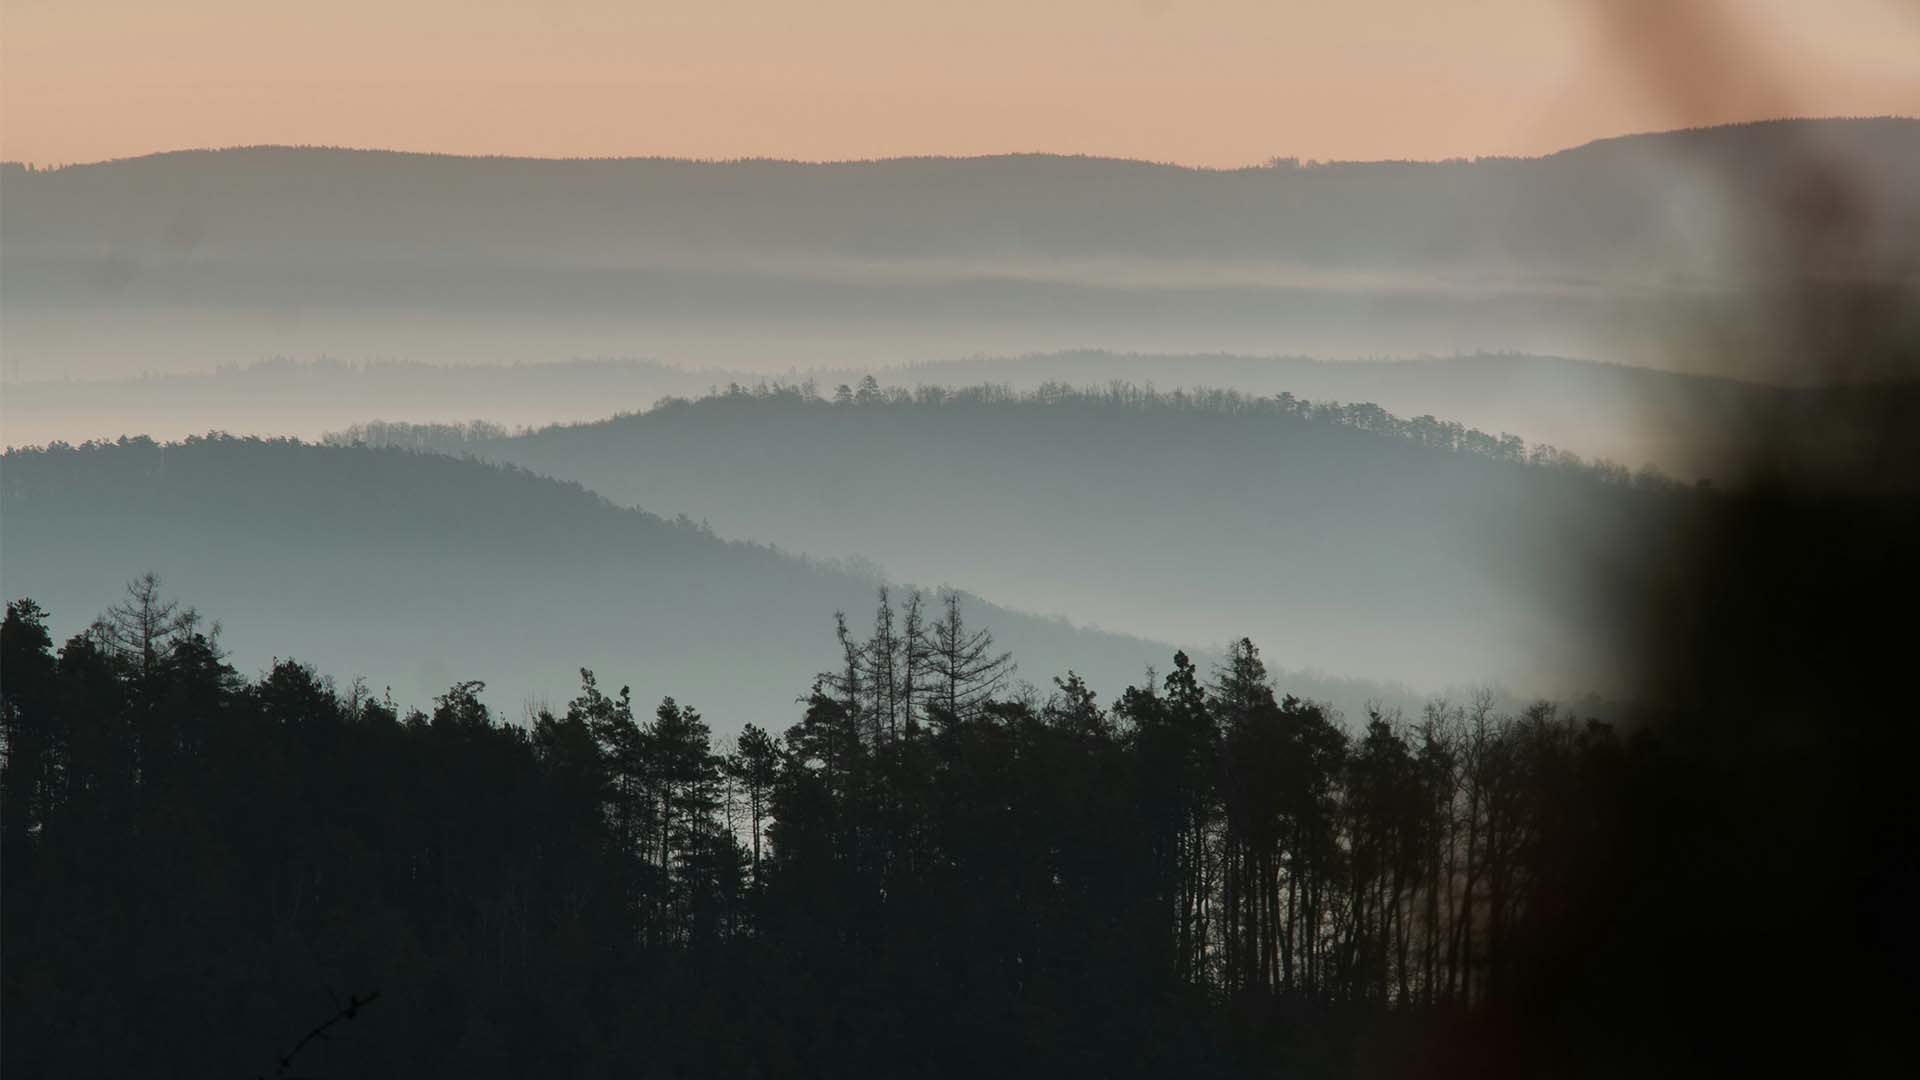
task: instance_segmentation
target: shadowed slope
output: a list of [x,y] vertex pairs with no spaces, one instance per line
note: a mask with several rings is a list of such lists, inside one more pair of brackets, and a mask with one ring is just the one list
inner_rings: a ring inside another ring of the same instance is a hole
[[[121,582],[152,568],[170,590],[227,624],[241,641],[268,639],[330,672],[367,675],[377,695],[388,685],[401,703],[423,701],[458,679],[489,678],[489,697],[513,716],[527,698],[562,702],[575,691],[580,666],[634,681],[637,695],[671,692],[700,706],[723,731],[749,720],[781,722],[816,671],[834,665],[831,613],[844,608],[857,628],[874,608],[872,577],[800,561],[764,547],[720,540],[698,526],[618,507],[580,489],[520,472],[432,455],[219,438],[166,446],[138,439],[119,444],[9,453],[4,459],[4,594],[34,597],[68,619],[83,620],[115,600]],[[1081,630],[973,601],[967,615],[1018,652],[1037,684],[1071,665],[1122,687],[1152,662],[1164,666],[1172,647]],[[236,655],[242,671],[265,667],[269,656]]]

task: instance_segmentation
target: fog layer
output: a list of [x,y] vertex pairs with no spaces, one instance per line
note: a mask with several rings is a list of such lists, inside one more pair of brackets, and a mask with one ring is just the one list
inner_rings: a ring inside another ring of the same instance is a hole
[[1783,122],[1604,141],[1544,158],[1197,170],[1124,161],[1040,156],[903,160],[835,165],[492,159],[275,148],[172,154],[43,172],[6,169],[0,286],[8,380],[205,370],[280,355],[449,362],[546,360],[623,354],[757,370],[941,360],[969,353],[1074,348],[1342,355],[1511,350],[1687,367],[1702,320],[1755,347],[1713,350],[1718,374],[1770,376],[1768,308],[1747,270],[1766,259],[1797,194],[1767,186],[1777,158],[1812,141],[1847,168],[1889,238],[1863,244],[1824,272],[1869,279],[1905,272],[1888,262],[1897,235],[1920,229],[1920,123],[1879,120]]

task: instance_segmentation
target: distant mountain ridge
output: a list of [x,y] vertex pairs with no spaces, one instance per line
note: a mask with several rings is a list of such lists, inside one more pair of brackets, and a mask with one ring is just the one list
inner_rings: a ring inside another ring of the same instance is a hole
[[[827,164],[491,159],[289,148],[188,152],[7,176],[0,279],[12,379],[204,369],[276,355],[500,361],[645,354],[677,363],[763,371],[1095,346],[1122,351],[1360,354],[1509,350],[1767,373],[1765,306],[1741,293],[1753,271],[1789,257],[1795,217],[1806,202],[1794,164],[1813,154],[1846,182],[1837,197],[1867,226],[1832,274],[1909,282],[1909,236],[1920,233],[1920,120],[1785,121],[1609,140],[1541,158],[1203,170],[1103,159],[1030,156]],[[1698,356],[1683,346],[1702,319],[1752,345]]]
[[[1810,140],[1839,157],[1875,195],[1914,215],[1920,202],[1904,185],[1920,166],[1920,119],[1780,120],[1607,139],[1537,158],[1496,157],[1436,162],[1342,162],[1215,170],[1116,159],[1032,154],[811,164],[768,160],[542,159],[274,146],[176,152],[13,175],[7,242],[23,252],[72,242],[63,232],[82,228],[131,254],[273,253],[292,240],[358,256],[414,250],[507,256],[636,259],[658,250],[777,252],[876,258],[937,254],[1141,255],[1399,268],[1490,260],[1490,265],[1589,264],[1596,254],[1638,255],[1677,225],[1652,180],[1673,180],[1686,168],[1764,168]],[[101,209],[117,212],[105,219],[68,216]]]

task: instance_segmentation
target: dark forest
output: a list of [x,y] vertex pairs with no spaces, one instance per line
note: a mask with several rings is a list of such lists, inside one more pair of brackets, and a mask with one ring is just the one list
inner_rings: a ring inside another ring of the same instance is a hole
[[[1320,1075],[1532,1073],[1547,1059],[1573,1072],[1672,1071],[1724,1057],[1692,991],[1717,984],[1724,1000],[1789,996],[1804,1022],[1868,1021],[1895,1001],[1858,962],[1884,945],[1913,849],[1883,846],[1913,821],[1873,824],[1892,834],[1835,838],[1798,811],[1861,824],[1844,794],[1754,790],[1782,767],[1779,736],[1663,720],[1655,708],[1618,727],[1539,705],[1510,715],[1473,700],[1346,723],[1274,685],[1250,640],[1204,671],[1183,655],[1107,699],[1069,671],[1045,694],[1012,685],[989,630],[966,622],[958,597],[880,596],[870,629],[822,619],[823,673],[796,698],[793,726],[717,742],[694,702],[638,697],[584,669],[573,701],[514,723],[489,711],[470,680],[413,709],[285,658],[250,680],[225,663],[218,629],[145,576],[83,632],[57,645],[31,599],[9,603],[4,628],[5,1069],[12,1075],[230,1075]],[[1832,781],[1830,756],[1874,746],[1864,727],[1845,735],[1802,728],[1789,740],[1805,781]],[[1799,900],[1773,891],[1859,851],[1885,853]],[[1699,906],[1750,888],[1716,926],[1692,923]],[[1854,980],[1819,992],[1796,980],[1825,972]],[[1864,791],[1864,806],[1898,807],[1894,792]],[[1807,862],[1769,862],[1755,843]]]

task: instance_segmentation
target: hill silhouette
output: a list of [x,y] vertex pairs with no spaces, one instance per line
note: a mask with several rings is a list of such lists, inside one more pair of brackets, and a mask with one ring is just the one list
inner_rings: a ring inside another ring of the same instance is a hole
[[1775,257],[1812,194],[1770,186],[1779,165],[1815,146],[1849,177],[1866,236],[1828,273],[1893,281],[1909,271],[1899,239],[1920,229],[1920,122],[1888,119],[1777,122],[1608,140],[1537,159],[1299,165],[1223,171],[1046,155],[808,165],[778,162],[560,161],[271,147],[177,153],[40,172],[8,170],[4,287],[12,379],[194,370],[283,354],[459,361],[635,354],[761,370],[1077,347],[1343,354],[1509,350],[1679,363],[1703,318],[1751,343],[1733,374],[1771,373],[1765,303],[1744,292],[1750,267]]
[[[1799,402],[1804,412],[1835,392],[1784,387],[1559,357],[1494,354],[1328,361],[1304,357],[1218,354],[1154,354],[1079,350],[1018,356],[976,356],[907,366],[794,368],[774,378],[829,387],[874,375],[882,384],[912,387],[998,384],[1029,392],[1048,382],[1098,386],[1115,379],[1167,389],[1208,386],[1265,396],[1288,392],[1302,399],[1372,402],[1403,416],[1429,414],[1637,467],[1648,462],[1680,477],[1714,476],[1724,456],[1720,442],[1731,423],[1781,402]],[[383,420],[416,423],[488,423],[507,429],[603,419],[612,411],[641,411],[669,396],[698,396],[733,383],[756,385],[771,376],[740,369],[685,368],[653,361],[600,359],[505,365],[279,360],[193,373],[96,380],[34,380],[9,384],[0,412],[0,442],[13,446],[114,438],[127,430],[177,440],[211,430],[312,439],[368,419],[370,409]]]
[[1488,353],[1396,359],[1322,360],[1304,357],[1126,354],[1083,350],[1021,357],[979,357],[882,371],[880,379],[910,386],[1001,384],[1029,392],[1049,382],[1098,387],[1119,380],[1166,389],[1216,387],[1258,396],[1289,394],[1302,400],[1370,403],[1403,417],[1432,415],[1485,431],[1516,434],[1528,441],[1639,469],[1648,464],[1685,481],[1726,479],[1741,472],[1743,450],[1751,439],[1767,437],[1767,427],[1791,427],[1809,444],[1847,439],[1859,409],[1868,402],[1912,396],[1913,374],[1894,369],[1884,378],[1861,383],[1820,386],[1780,385],[1564,357]]
[[1548,696],[1606,688],[1608,674],[1588,635],[1583,561],[1654,528],[1686,505],[1665,480],[1637,484],[1625,468],[1573,467],[1565,454],[1426,417],[1404,421],[1373,405],[1327,406],[1217,392],[1158,394],[1124,386],[1083,393],[1058,386],[1023,395],[1000,388],[889,390],[870,382],[825,399],[800,390],[733,390],[592,424],[556,426],[516,436],[371,424],[336,437],[475,455],[580,483],[615,500],[684,508],[729,535],[752,535],[810,555],[857,553],[910,580],[944,573],[1037,610],[1066,613],[1112,629],[1217,643],[1244,627],[1281,664],[1432,688],[1485,680]]
[[[36,597],[73,624],[55,628],[69,634],[115,601],[123,582],[148,570],[160,574],[169,591],[224,621],[238,639],[251,643],[260,634],[341,679],[362,674],[376,697],[389,689],[401,705],[422,702],[464,679],[487,679],[486,699],[510,718],[530,701],[562,702],[576,689],[581,665],[634,682],[637,695],[670,691],[701,708],[721,731],[785,716],[814,674],[836,662],[831,613],[840,608],[858,628],[873,616],[877,578],[871,566],[807,562],[755,544],[722,540],[694,522],[617,506],[576,486],[472,461],[394,450],[324,447],[283,440],[213,437],[166,444],[145,440],[11,452],[0,459],[0,593]],[[1070,666],[1112,688],[1138,681],[1148,664],[1165,667],[1173,646],[1082,629],[967,598],[964,611],[1023,659],[1022,677],[1043,686]],[[1388,687],[1299,676],[1293,692],[1334,700],[1355,713],[1370,698],[1417,704]],[[273,658],[241,648],[233,660],[242,672],[264,670]]]

